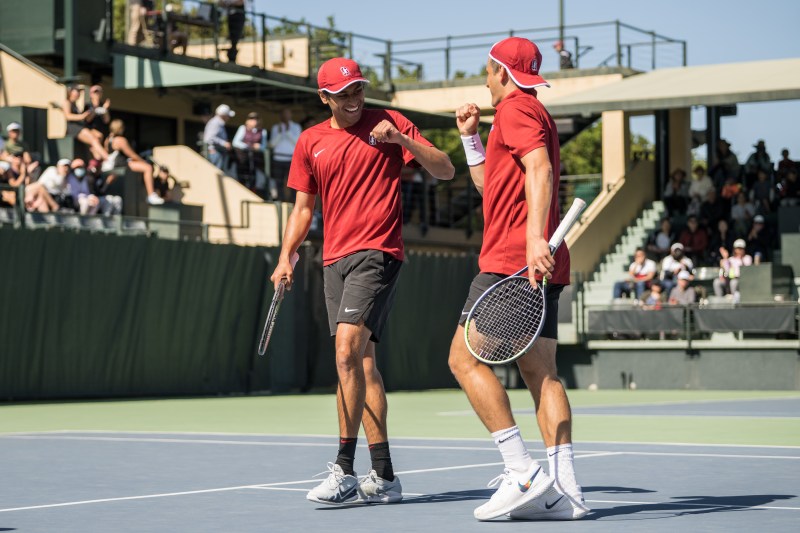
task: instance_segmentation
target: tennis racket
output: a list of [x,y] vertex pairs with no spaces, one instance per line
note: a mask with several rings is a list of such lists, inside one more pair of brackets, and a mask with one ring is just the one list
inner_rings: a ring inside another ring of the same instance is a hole
[[[523,274],[528,270],[527,266],[512,275],[499,281],[486,290],[474,304],[467,317],[465,324],[465,340],[468,349],[473,356],[485,363],[495,365],[510,363],[528,352],[540,334],[546,313],[545,296],[546,276],[536,287],[532,286],[528,277]],[[578,218],[587,204],[581,199],[577,197],[549,241],[550,253],[554,254],[568,231]]]
[[[262,357],[265,353],[274,328],[278,312],[285,293],[285,284],[286,278],[283,278],[279,283],[271,302],[258,348],[258,354]],[[299,254],[295,252],[291,259],[291,265],[293,270],[299,258]]]

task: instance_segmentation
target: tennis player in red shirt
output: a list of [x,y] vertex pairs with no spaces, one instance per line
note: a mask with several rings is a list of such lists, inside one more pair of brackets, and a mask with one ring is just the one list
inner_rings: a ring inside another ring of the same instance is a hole
[[[481,521],[508,515],[513,519],[577,519],[588,513],[572,467],[571,414],[566,393],[556,373],[557,321],[558,298],[564,286],[569,284],[569,253],[566,246],[560,246],[552,257],[547,243],[560,221],[558,196],[560,159],[558,135],[554,121],[536,96],[536,88],[550,85],[538,74],[542,57],[537,46],[526,38],[512,37],[496,43],[490,50],[487,65],[487,84],[496,113],[485,151],[477,131],[481,110],[474,104],[465,104],[456,111],[457,126],[462,136],[472,179],[482,195],[485,219],[483,243],[479,259],[480,272],[473,282],[451,345],[449,360],[450,367],[482,422],[491,433],[504,459],[505,471],[489,485],[499,487],[490,500],[476,509],[473,515]],[[516,272],[527,264],[533,285],[547,275],[546,300],[547,312],[540,336],[531,351],[517,360],[519,370],[534,400],[538,422],[549,456],[550,476],[529,455],[511,411],[508,395],[491,368],[471,356],[465,344],[463,324],[476,299],[494,283]]]
[[[323,259],[325,295],[331,335],[335,337],[336,363],[339,380],[337,399],[340,434],[339,450],[335,463],[329,465],[329,477],[306,495],[309,500],[327,504],[396,502],[402,500],[402,486],[394,474],[390,456],[386,420],[387,404],[382,379],[376,364],[375,344],[379,341],[393,302],[397,280],[404,256],[402,237],[401,169],[404,165],[421,166],[437,179],[451,180],[455,170],[448,157],[425,139],[413,123],[396,111],[365,109],[364,78],[356,62],[343,58],[335,58],[323,63],[318,74],[319,97],[332,111],[332,118],[303,131],[297,143],[287,185],[297,191],[295,205],[289,219],[278,264],[270,279],[277,284],[284,276],[291,285],[293,274],[289,259],[305,239],[311,224],[316,195],[321,196],[324,227]],[[373,470],[359,480],[352,469],[358,432],[362,422],[369,446]]]

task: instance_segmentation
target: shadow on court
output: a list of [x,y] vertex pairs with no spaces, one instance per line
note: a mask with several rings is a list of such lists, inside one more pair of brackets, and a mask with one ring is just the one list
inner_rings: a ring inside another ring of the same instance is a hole
[[[767,505],[777,501],[795,498],[795,495],[765,495],[713,496],[674,496],[671,501],[652,504],[641,504],[619,505],[614,507],[595,510],[587,516],[585,520],[607,519],[613,517],[620,517],[642,513],[649,514],[636,519],[656,519],[682,516],[744,511],[745,510],[759,510],[754,508]],[[661,516],[651,516],[655,512],[662,512]],[[644,490],[643,492],[653,492]]]
[[[478,500],[488,500],[495,491],[492,489],[480,489],[478,490],[454,491],[418,496],[405,497],[400,504],[402,505],[415,504],[438,503],[456,502]],[[366,504],[351,504],[353,505],[335,506],[320,506],[316,508],[319,510],[326,510],[333,511],[345,509],[364,508],[372,507],[374,505]]]

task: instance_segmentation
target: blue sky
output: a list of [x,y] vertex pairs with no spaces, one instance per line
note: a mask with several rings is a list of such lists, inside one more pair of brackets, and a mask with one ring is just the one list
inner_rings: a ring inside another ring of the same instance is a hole
[[[678,0],[667,1],[645,0],[564,0],[566,25],[618,20],[631,25],[688,42],[688,65],[696,65],[800,57],[800,3],[796,0]],[[333,15],[338,29],[390,41],[496,32],[558,26],[559,0],[505,0],[496,2],[408,0],[396,3],[372,3],[358,0],[276,2],[272,0],[254,0],[255,9],[270,15],[298,20],[302,18],[313,24],[325,26],[327,17]],[[792,159],[800,160],[800,101],[738,105],[738,116],[722,119],[722,131],[741,160],[746,158],[756,140],[763,137],[774,161],[779,160],[781,148],[789,148]],[[605,35],[588,35],[580,39],[588,45],[595,39],[599,48],[607,38],[614,38],[608,30]],[[705,126],[704,109],[693,111],[693,127],[700,130]],[[633,128],[649,136],[650,121],[638,119]],[[555,64],[549,70],[547,62],[556,58],[545,55],[543,71],[556,70]],[[586,55],[585,66],[603,60]],[[678,61],[677,49],[667,53],[667,59]]]

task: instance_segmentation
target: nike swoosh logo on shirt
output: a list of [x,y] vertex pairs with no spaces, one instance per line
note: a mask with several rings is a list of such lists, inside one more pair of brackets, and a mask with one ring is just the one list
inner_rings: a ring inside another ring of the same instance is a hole
[[545,502],[545,508],[549,510],[550,509],[558,503],[564,496],[563,495],[561,496],[551,504]]
[[356,308],[351,309],[347,307],[346,307],[344,311],[347,313],[354,312],[358,311],[360,309]]
[[323,148],[323,149],[313,154],[316,159],[320,154],[326,150],[326,148]]

